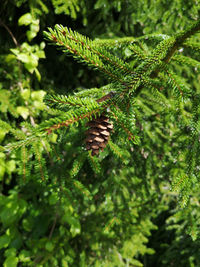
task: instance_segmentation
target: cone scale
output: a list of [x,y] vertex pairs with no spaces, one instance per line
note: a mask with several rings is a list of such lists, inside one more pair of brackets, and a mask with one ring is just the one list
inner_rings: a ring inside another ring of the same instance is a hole
[[103,151],[107,144],[110,136],[110,134],[113,128],[113,124],[109,121],[109,119],[103,114],[98,117],[93,119],[87,123],[87,125],[89,128],[86,133],[86,149],[92,151],[92,156],[98,155],[100,150]]
[[[103,113],[101,115],[95,118],[93,116],[93,119],[87,123],[88,129],[86,133],[86,149],[92,151],[92,156],[94,156],[99,154],[100,150],[103,151],[107,144],[110,136],[110,134],[113,129],[113,123],[109,122],[109,118]],[[115,95],[115,93],[111,91],[111,92],[101,98],[97,100],[95,100],[99,103],[107,100],[111,98]]]

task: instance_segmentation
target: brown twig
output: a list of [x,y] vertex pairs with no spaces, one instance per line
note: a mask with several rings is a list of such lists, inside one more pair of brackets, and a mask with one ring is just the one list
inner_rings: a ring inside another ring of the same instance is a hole
[[58,213],[56,213],[55,216],[52,227],[51,228],[49,235],[49,239],[51,239],[56,225],[58,217]]
[[10,35],[13,41],[18,48],[19,46],[19,44],[16,39],[12,32],[6,24],[0,19],[0,26],[1,24],[3,28],[4,27]]

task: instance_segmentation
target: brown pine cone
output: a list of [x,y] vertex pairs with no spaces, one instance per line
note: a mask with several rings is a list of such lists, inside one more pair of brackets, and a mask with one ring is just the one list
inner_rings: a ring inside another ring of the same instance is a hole
[[99,150],[100,148],[102,152],[106,146],[107,145],[110,134],[113,128],[113,125],[106,116],[102,114],[98,117],[93,119],[87,123],[87,126],[89,126],[89,128],[87,132],[85,133],[87,134],[86,141],[86,149],[88,150],[92,150],[92,156],[97,155],[99,154]]

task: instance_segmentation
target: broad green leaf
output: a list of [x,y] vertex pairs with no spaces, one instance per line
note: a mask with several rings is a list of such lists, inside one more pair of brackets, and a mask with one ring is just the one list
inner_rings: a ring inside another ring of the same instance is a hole
[[28,63],[30,61],[30,57],[29,54],[25,53],[21,53],[17,55],[18,60],[19,60],[24,63]]
[[45,245],[46,250],[48,250],[50,252],[54,250],[54,244],[52,242],[48,241]]
[[20,254],[19,255],[19,260],[22,262],[29,262],[31,258],[31,254],[30,251],[26,250],[21,250]]
[[28,60],[25,64],[26,69],[31,73],[33,73],[35,69],[38,65],[38,57],[34,54],[30,54],[32,55],[28,55]]
[[29,31],[31,30],[27,31],[27,34],[26,32],[28,40],[31,41],[35,36],[36,38],[37,32],[33,31]]
[[73,218],[74,219],[70,222],[72,222],[71,226],[70,231],[72,235],[72,237],[74,237],[79,234],[80,234],[81,230],[81,227],[79,221],[77,219]]
[[14,256],[9,256],[11,257],[6,258],[5,262],[3,263],[3,267],[16,267],[18,263],[18,258]]
[[37,91],[33,91],[31,94],[31,98],[34,100],[37,100],[41,102],[42,102],[44,97],[46,93],[45,91],[41,90]]
[[6,170],[5,163],[1,158],[0,163],[0,180],[2,180],[4,176]]
[[49,204],[52,205],[56,204],[57,203],[59,199],[57,195],[57,194],[52,192],[50,196],[49,197]]
[[30,28],[31,31],[37,34],[37,32],[38,32],[40,28],[39,24],[39,20],[34,20],[31,25]]
[[[16,256],[16,250],[17,252],[16,248],[8,248],[4,251],[6,252],[4,253],[6,258],[12,256]],[[9,230],[5,231],[8,232],[8,231]]]
[[13,54],[17,56],[20,52],[18,48],[12,49],[14,48],[10,49],[10,50]]
[[131,264],[133,264],[133,266],[138,267],[143,267],[143,264],[139,261],[135,259],[130,259]]
[[16,199],[12,200],[14,199],[7,199],[7,201],[0,214],[0,218],[2,223],[6,226],[11,225],[16,219],[19,215],[18,213],[19,209]]
[[18,23],[21,27],[21,25],[26,25],[26,26],[32,23],[33,19],[31,14],[29,13],[27,13],[23,15],[19,18]]
[[40,44],[40,48],[43,52],[43,48],[44,49],[46,45],[45,46],[45,42],[41,42]]
[[4,153],[0,152],[0,159],[5,159],[6,155]]
[[9,245],[10,241],[11,241],[10,236],[9,236],[5,234],[1,236],[0,237],[0,249],[5,248]]
[[34,69],[37,79],[38,79],[39,82],[41,79],[41,75],[37,68]]
[[16,161],[15,160],[11,160],[7,162],[6,165],[6,169],[7,173],[11,174],[11,173],[15,171],[16,165]]
[[21,96],[22,96],[24,100],[29,100],[31,92],[30,89],[25,89],[21,92]]
[[18,114],[22,116],[25,120],[27,119],[29,115],[29,111],[28,108],[27,108],[23,106],[18,106],[16,110]]
[[33,228],[34,224],[34,219],[31,217],[27,218],[24,218],[22,222],[22,225],[25,231],[31,232]]
[[40,51],[36,51],[36,53],[35,53],[38,57],[39,58],[45,58],[45,52],[42,50],[38,50]]
[[8,131],[3,129],[0,129],[0,142],[2,142],[3,141],[5,136]]

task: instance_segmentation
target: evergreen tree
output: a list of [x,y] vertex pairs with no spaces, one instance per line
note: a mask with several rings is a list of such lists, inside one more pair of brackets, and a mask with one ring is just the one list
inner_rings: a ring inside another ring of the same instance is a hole
[[[86,36],[61,25],[57,25],[44,33],[47,40],[95,71],[90,70],[89,75],[94,75],[88,85],[100,81],[95,88],[84,88],[86,84],[65,95],[38,90],[31,93],[30,76],[22,74],[20,66],[4,80],[4,87],[8,79],[13,80],[21,75],[12,94],[5,90],[0,90],[3,116],[0,121],[2,140],[7,137],[1,149],[1,157],[4,164],[0,170],[2,179],[7,172],[5,183],[9,190],[2,189],[0,208],[0,219],[2,226],[0,241],[2,264],[6,266],[81,266],[159,266],[169,265],[194,266],[200,265],[198,240],[199,230],[199,184],[199,87],[198,83],[199,55],[199,38],[200,20],[183,20],[183,26],[172,35],[167,26],[162,35],[158,25],[156,33],[149,32],[148,28],[134,37],[104,38],[91,40]],[[44,44],[33,46],[25,44],[12,50],[13,55],[6,58],[11,61],[10,68],[14,68],[17,59],[30,74],[34,74],[39,81],[41,76],[37,66],[39,58],[44,58]],[[87,23],[84,14],[88,7],[83,1],[52,1],[56,13],[65,12],[75,18],[83,6],[83,22]],[[30,42],[37,33],[38,20],[33,20],[33,13],[20,17],[19,24],[31,26],[26,35]],[[119,22],[123,17],[123,11],[126,7],[123,1],[114,1],[107,10],[119,9]],[[150,12],[147,1],[143,1],[144,10],[153,16],[154,10],[152,2]],[[112,22],[107,30],[117,35],[116,23],[111,18]],[[151,238],[151,233],[156,231],[164,237],[161,242],[155,235]],[[53,71],[59,76],[62,69],[62,64]],[[95,5],[96,10],[102,6],[104,1],[97,1]],[[30,123],[19,120],[19,115],[25,120],[29,117]],[[182,234],[188,232],[195,242]],[[141,22],[142,12],[135,15]],[[166,12],[163,21],[169,18],[169,12]],[[137,1],[131,1],[131,11]],[[8,113],[15,118],[12,123]],[[103,78],[92,79],[100,74]],[[39,10],[32,6],[39,16]],[[159,245],[167,248],[164,252]],[[166,5],[164,0],[159,6]],[[163,252],[158,258],[158,251]],[[121,28],[126,26],[121,22]],[[155,257],[148,255],[156,253]],[[21,87],[18,92],[18,83]],[[182,258],[181,253],[187,257]]]

